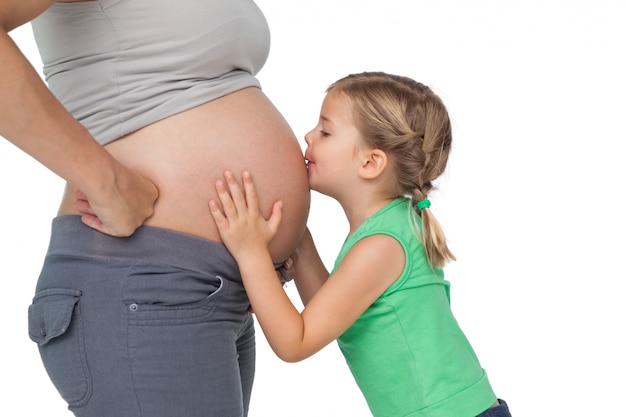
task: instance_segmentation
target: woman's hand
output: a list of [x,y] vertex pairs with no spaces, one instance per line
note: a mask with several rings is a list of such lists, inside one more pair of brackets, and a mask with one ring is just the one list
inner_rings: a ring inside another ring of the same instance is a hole
[[83,223],[103,233],[115,236],[129,236],[153,214],[155,204],[159,195],[157,187],[145,177],[134,171],[122,167],[115,175],[114,185],[96,193],[88,195],[81,191],[77,191],[75,195],[75,207],[81,213]]
[[35,0],[31,1],[3,0],[0,4],[0,54],[2,61],[0,75],[0,135],[37,160],[81,192],[77,192],[75,206],[82,215],[83,222],[96,230],[115,236],[129,236],[153,214],[154,206],[159,194],[156,186],[138,173],[128,169],[115,160],[63,106],[47,87],[42,79],[9,36],[9,31],[30,21],[50,7],[55,0]]
[[242,176],[244,192],[239,186],[232,172],[226,170],[223,180],[216,181],[216,190],[223,209],[221,209],[215,199],[209,202],[210,211],[215,221],[222,239],[231,253],[238,261],[247,254],[267,252],[267,246],[277,232],[282,216],[282,202],[278,201],[274,204],[270,218],[266,220],[260,213],[257,193],[249,172],[243,172]]

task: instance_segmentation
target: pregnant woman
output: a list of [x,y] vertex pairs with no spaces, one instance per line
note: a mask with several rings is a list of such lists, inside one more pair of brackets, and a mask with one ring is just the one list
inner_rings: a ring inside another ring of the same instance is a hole
[[[52,222],[51,241],[29,313],[29,335],[37,344],[49,376],[75,416],[230,417],[246,416],[254,374],[254,326],[236,262],[223,245],[206,203],[216,197],[213,184],[226,168],[254,173],[262,210],[269,216],[272,201],[283,200],[284,214],[281,228],[270,247],[272,258],[277,265],[289,257],[304,233],[310,197],[303,155],[291,129],[263,92],[255,76],[264,64],[269,51],[269,30],[264,16],[252,0],[95,0],[89,1],[3,0],[0,5],[0,134],[68,181],[57,217]],[[47,87],[7,34],[26,22],[31,22],[44,66]]]

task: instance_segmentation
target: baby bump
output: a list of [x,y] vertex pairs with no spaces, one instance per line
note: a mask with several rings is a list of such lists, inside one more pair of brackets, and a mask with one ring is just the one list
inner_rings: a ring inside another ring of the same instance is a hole
[[278,200],[283,201],[283,219],[278,233],[269,247],[275,262],[280,262],[290,255],[299,241],[305,228],[310,199],[306,169],[301,148],[288,124],[264,94],[258,88],[248,88],[156,123],[108,145],[107,149],[124,163],[137,169],[157,184],[160,194],[153,217],[148,220],[147,225],[166,228],[220,242],[219,234],[208,209],[208,200],[216,197],[214,184],[227,168],[239,176],[244,169],[252,173],[258,192],[262,212],[268,217],[273,203]]

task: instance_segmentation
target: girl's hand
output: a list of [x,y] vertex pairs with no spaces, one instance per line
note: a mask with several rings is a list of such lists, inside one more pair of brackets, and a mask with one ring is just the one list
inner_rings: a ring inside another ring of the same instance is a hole
[[282,271],[277,270],[279,277],[280,282],[284,285],[288,282],[293,280],[295,277],[295,266],[298,260],[299,256],[298,249],[296,249],[290,256],[290,257],[285,260],[281,267]]
[[243,193],[232,172],[225,171],[223,180],[216,181],[216,190],[222,206],[222,211],[215,199],[209,202],[210,211],[215,221],[222,239],[233,256],[239,261],[240,257],[253,252],[267,252],[267,246],[277,232],[282,216],[282,202],[278,201],[274,204],[270,218],[266,220],[260,213],[257,193],[250,173],[245,171],[242,175],[244,192]]

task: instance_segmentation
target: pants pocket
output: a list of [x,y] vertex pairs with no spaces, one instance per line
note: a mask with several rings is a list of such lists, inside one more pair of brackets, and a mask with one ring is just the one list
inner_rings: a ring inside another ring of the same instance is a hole
[[62,397],[70,406],[77,407],[84,405],[89,400],[91,393],[91,379],[86,362],[79,302],[81,297],[81,292],[77,290],[55,288],[37,292],[28,311],[29,336],[38,346],[43,363],[50,378]]
[[221,298],[217,296],[222,292],[224,284],[222,278],[214,275],[200,273],[166,265],[138,264],[131,268],[124,282],[122,297],[129,310],[129,326],[161,326],[200,323],[206,321]]

